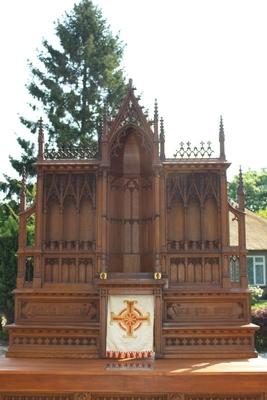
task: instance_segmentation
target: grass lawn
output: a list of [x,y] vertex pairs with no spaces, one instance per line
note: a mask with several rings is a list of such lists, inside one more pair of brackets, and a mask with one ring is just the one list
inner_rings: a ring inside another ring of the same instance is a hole
[[261,308],[267,308],[267,300],[259,300],[257,303],[251,306],[253,312],[253,310],[263,309]]

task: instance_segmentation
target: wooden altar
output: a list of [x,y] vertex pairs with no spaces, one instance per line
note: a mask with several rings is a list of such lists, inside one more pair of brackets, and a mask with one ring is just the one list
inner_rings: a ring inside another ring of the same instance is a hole
[[[223,124],[221,119],[219,134],[219,155],[215,158],[210,144],[201,143],[198,148],[182,142],[173,159],[165,158],[165,138],[163,120],[159,121],[156,103],[153,121],[147,120],[130,84],[127,93],[115,118],[110,120],[104,115],[96,155],[86,148],[64,146],[53,149],[44,146],[44,131],[40,120],[36,202],[28,208],[25,203],[25,177],[22,182],[17,284],[15,292],[15,324],[8,326],[10,342],[6,360],[0,365],[0,379],[4,400],[22,399],[21,393],[27,393],[23,399],[142,399],[211,399],[215,398],[263,400],[266,392],[266,369],[262,360],[255,360],[253,365],[247,359],[257,355],[254,349],[254,335],[256,327],[250,323],[250,302],[247,284],[244,197],[241,173],[238,193],[239,203],[235,208],[228,203],[226,172],[229,165],[225,158]],[[110,365],[106,358],[106,335],[107,301],[110,294],[153,294],[155,301],[154,347],[156,359],[151,370],[142,369],[138,363],[122,370],[119,364]],[[26,223],[34,216],[36,225],[34,246],[30,246]],[[229,243],[229,218],[235,220],[239,243]],[[38,380],[33,384],[35,373]]]
[[[255,326],[250,324],[250,306],[247,285],[244,200],[241,178],[239,190],[239,205],[235,209],[228,203],[226,173],[229,163],[225,160],[223,124],[221,120],[219,136],[220,155],[214,159],[210,144],[201,143],[200,149],[183,143],[172,160],[165,157],[165,139],[163,121],[159,122],[157,104],[155,104],[154,119],[150,121],[144,116],[131,84],[115,119],[110,121],[104,116],[97,155],[92,155],[88,149],[61,147],[57,149],[44,148],[44,134],[41,122],[39,132],[39,151],[37,164],[37,194],[35,203],[30,207],[25,206],[25,182],[22,182],[17,284],[15,292],[16,312],[14,325],[9,326],[10,342],[7,357],[61,357],[96,358],[105,356],[105,333],[107,297],[109,293],[153,293],[156,301],[155,330],[155,342],[156,357],[170,358],[201,357],[218,357],[235,358],[255,356],[254,345]],[[29,246],[27,234],[27,222],[34,214],[36,226],[34,247]],[[229,217],[235,219],[239,241],[234,247],[229,242]]]

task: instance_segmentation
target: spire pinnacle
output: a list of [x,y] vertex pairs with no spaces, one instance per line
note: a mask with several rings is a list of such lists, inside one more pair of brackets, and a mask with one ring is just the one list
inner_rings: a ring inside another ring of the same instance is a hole
[[154,120],[158,119],[158,106],[157,99],[155,99],[154,106]]
[[44,156],[44,137],[43,126],[43,122],[42,117],[41,117],[38,122],[39,129],[38,130],[38,160],[43,160]]
[[226,160],[225,159],[225,145],[224,147],[225,137],[224,130],[223,119],[221,115],[220,117],[219,135],[220,151],[220,159]]
[[164,120],[161,116],[160,123],[160,158],[161,160],[165,160],[165,139],[164,124]]
[[133,81],[131,77],[128,82],[128,88],[129,90],[133,90]]
[[158,127],[159,129],[158,124],[158,106],[157,99],[155,99],[154,108],[154,122],[153,120],[154,124],[154,142],[158,142]]
[[237,192],[239,208],[242,211],[246,210],[245,209],[245,195],[244,191],[243,176],[241,166],[240,166],[239,170],[238,185]]
[[26,205],[26,170],[24,165],[22,168],[22,174],[21,172],[22,177],[21,181],[20,196],[20,202],[19,206],[20,212],[21,212],[25,211]]

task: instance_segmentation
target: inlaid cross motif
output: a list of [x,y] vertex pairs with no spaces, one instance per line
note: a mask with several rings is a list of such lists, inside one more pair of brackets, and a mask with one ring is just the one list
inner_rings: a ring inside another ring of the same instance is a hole
[[127,305],[127,307],[122,310],[118,315],[115,315],[115,313],[111,312],[111,324],[113,321],[118,322],[119,326],[125,331],[126,331],[127,337],[134,337],[134,331],[135,331],[141,326],[143,322],[150,322],[150,315],[151,314],[147,313],[144,315],[135,307],[135,303],[137,303],[137,301],[133,301],[125,300],[124,301]]

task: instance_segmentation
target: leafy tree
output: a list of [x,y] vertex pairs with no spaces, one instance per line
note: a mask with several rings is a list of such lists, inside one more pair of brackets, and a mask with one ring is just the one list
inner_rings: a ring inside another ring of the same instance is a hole
[[[118,37],[113,35],[100,10],[89,0],[82,0],[68,13],[55,23],[55,31],[58,43],[55,47],[46,40],[42,41],[42,49],[37,56],[39,65],[29,64],[33,80],[26,86],[32,99],[30,106],[33,111],[41,109],[46,117],[46,129],[50,144],[66,144],[70,145],[85,144],[95,152],[96,148],[95,138],[99,127],[105,102],[110,113],[114,111],[125,90],[123,72],[120,66],[123,54],[123,46]],[[33,176],[34,172],[32,165],[36,159],[35,145],[25,139],[17,138],[23,152],[21,161],[11,157],[12,166],[21,173],[22,165],[26,166],[28,175]],[[36,122],[21,116],[21,121],[32,133],[36,133]]]
[[[267,207],[267,169],[265,168],[257,171],[250,170],[243,174],[244,187],[245,193],[246,203],[246,207],[253,211],[257,212],[261,210],[265,210]],[[232,181],[229,185],[229,195],[232,200],[237,201],[237,196],[236,196],[238,184],[238,176],[235,176]]]
[[12,200],[6,203],[2,203],[0,206],[0,309],[10,322],[13,318],[13,306],[14,308],[12,291],[15,287],[17,261],[16,254],[18,243],[18,211],[16,202]]
[[[16,254],[18,247],[19,210],[17,199],[11,199],[0,203],[0,316],[2,312],[6,316],[8,321],[12,321],[13,319],[14,305],[12,291],[15,287],[16,280],[17,260]],[[35,219],[33,214],[28,220],[26,228],[27,240],[27,245],[30,246],[34,245],[35,229]],[[35,185],[28,185],[26,188],[26,196],[28,204],[32,202],[35,197]]]

